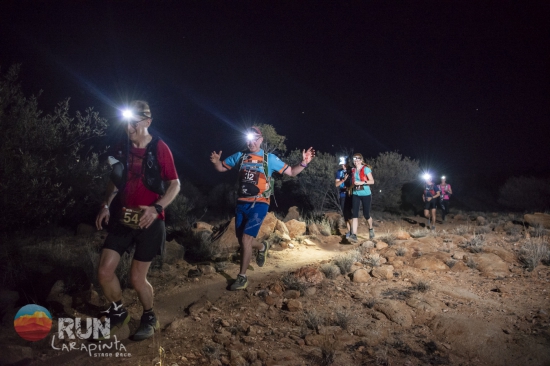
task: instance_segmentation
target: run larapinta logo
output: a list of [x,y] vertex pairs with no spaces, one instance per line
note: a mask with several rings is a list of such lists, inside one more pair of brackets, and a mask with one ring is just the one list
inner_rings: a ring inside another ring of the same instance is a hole
[[38,341],[44,339],[49,333],[52,327],[52,317],[49,311],[45,308],[41,306],[33,304],[29,304],[22,307],[17,313],[14,319],[14,327],[19,336],[28,341]]

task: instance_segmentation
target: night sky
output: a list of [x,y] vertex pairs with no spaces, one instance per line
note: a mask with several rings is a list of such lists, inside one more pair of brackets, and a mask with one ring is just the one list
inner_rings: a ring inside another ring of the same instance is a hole
[[[116,126],[117,108],[132,98],[148,99],[154,116],[152,133],[160,135],[173,150],[180,177],[203,182],[215,182],[218,178],[208,159],[211,150],[223,150],[223,158],[244,147],[239,131],[255,122],[272,124],[279,133],[286,136],[288,149],[313,147],[319,151],[335,153],[342,147],[353,148],[367,157],[394,150],[421,161],[423,167],[465,181],[469,176],[516,175],[531,173],[547,175],[550,170],[548,125],[550,113],[550,1],[409,1],[290,1],[2,1],[0,8],[0,63],[3,73],[12,63],[22,63],[20,78],[27,94],[45,90],[40,100],[42,109],[51,110],[56,102],[71,96],[72,111],[92,106]],[[118,133],[111,131],[109,144]]]

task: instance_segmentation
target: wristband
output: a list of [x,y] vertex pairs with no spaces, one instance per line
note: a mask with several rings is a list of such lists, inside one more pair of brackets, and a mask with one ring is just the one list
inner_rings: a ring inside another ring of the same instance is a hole
[[305,168],[308,166],[308,165],[302,162],[301,161],[300,166],[301,166]]
[[109,209],[109,207],[106,203],[103,207],[104,208]]

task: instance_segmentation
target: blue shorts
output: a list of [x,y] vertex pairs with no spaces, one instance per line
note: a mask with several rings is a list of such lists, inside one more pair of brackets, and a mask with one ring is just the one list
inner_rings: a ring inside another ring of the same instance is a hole
[[268,212],[269,204],[256,202],[252,208],[253,203],[238,202],[236,208],[235,228],[237,237],[242,237],[243,233],[255,238],[257,236],[263,221]]

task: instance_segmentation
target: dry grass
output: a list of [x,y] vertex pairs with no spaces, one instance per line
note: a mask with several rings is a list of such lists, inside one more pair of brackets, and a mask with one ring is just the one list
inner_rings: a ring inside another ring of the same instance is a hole
[[354,314],[350,311],[345,309],[341,309],[336,311],[336,324],[346,331],[350,328],[350,325],[354,323],[355,318]]
[[304,322],[307,327],[308,328],[315,331],[316,332],[318,332],[319,327],[324,325],[325,324],[325,320],[323,316],[316,311],[315,309],[311,309],[304,312]]
[[526,266],[529,271],[531,271],[537,266],[541,263],[550,261],[550,249],[548,243],[540,238],[528,240],[525,245],[521,249],[519,255],[519,260]]
[[402,247],[398,248],[397,248],[396,252],[396,256],[405,256],[407,252],[406,248]]
[[379,254],[377,253],[373,254],[371,254],[364,262],[365,264],[370,265],[374,267],[379,267],[381,264],[381,259]]
[[389,246],[393,246],[396,242],[397,238],[396,235],[395,235],[391,233],[387,233],[380,236],[377,239],[384,242]]
[[410,289],[421,292],[426,292],[430,289],[430,285],[426,282],[424,281],[420,281]]
[[412,231],[408,234],[410,234],[412,238],[420,238],[428,236],[430,234],[430,230],[424,229],[417,229]]
[[452,230],[457,235],[464,235],[469,233],[470,231],[470,226],[468,225],[461,225]]
[[334,279],[338,277],[341,273],[341,272],[340,268],[336,265],[328,263],[324,263],[326,264],[321,265],[320,270],[325,276],[326,278],[330,279]]
[[346,274],[350,272],[351,270],[352,265],[362,258],[362,257],[361,253],[356,250],[347,253],[343,255],[337,256],[334,260],[335,264],[339,267],[342,274]]
[[477,269],[477,263],[473,260],[474,259],[470,257],[470,258],[467,259],[466,264],[469,268],[473,269]]
[[465,242],[462,246],[467,249],[474,253],[478,253],[483,251],[483,247],[486,239],[484,235],[474,235],[471,239]]

